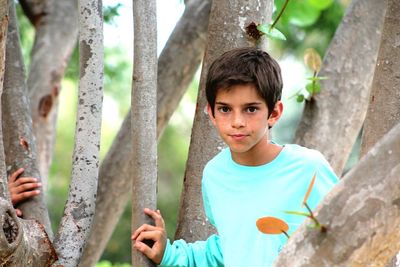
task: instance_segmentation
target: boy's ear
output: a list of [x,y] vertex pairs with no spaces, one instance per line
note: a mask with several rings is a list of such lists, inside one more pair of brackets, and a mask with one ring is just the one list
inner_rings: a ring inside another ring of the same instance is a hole
[[213,124],[214,125],[216,124],[214,115],[213,115],[211,106],[208,104],[207,105],[207,112],[211,121]]
[[268,123],[269,127],[272,127],[280,118],[282,114],[283,110],[283,105],[282,101],[278,101],[275,105],[275,106],[268,119]]

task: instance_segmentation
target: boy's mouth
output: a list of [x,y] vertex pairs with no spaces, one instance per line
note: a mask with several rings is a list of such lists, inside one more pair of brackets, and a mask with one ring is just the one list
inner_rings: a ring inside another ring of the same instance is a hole
[[237,141],[238,141],[242,140],[248,136],[249,135],[243,134],[232,134],[228,136],[232,137],[231,138]]

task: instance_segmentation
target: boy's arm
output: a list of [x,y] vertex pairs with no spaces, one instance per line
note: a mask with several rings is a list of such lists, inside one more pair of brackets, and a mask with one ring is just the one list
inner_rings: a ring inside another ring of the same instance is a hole
[[[205,241],[200,241],[193,243],[187,243],[183,240],[178,240],[171,244],[166,238],[166,233],[163,219],[159,211],[153,211],[149,209],[145,209],[144,212],[155,220],[155,226],[147,225],[143,225],[136,230],[132,236],[132,239],[135,240],[134,248],[141,252],[155,263],[161,266],[180,267],[218,266],[223,266],[222,254],[220,248],[220,244],[219,237],[215,235],[212,236]],[[152,247],[148,246],[142,241],[146,239],[155,241]]]
[[[41,183],[39,183],[37,178],[31,177],[19,177],[25,170],[21,168],[11,174],[8,180],[8,187],[10,194],[11,200],[14,207],[19,203],[28,199],[32,197],[40,194],[39,188],[41,187]],[[17,215],[22,216],[21,210],[16,209]]]

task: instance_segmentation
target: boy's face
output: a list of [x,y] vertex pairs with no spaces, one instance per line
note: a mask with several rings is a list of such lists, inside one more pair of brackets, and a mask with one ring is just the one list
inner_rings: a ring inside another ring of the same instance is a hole
[[214,116],[212,116],[211,107],[208,105],[208,113],[213,123],[224,141],[229,147],[233,156],[243,154],[253,155],[252,153],[264,152],[264,149],[267,149],[269,143],[268,138],[268,132],[269,126],[273,126],[280,116],[282,111],[282,105],[280,100],[276,105],[268,118],[268,108],[263,98],[258,93],[255,87],[250,84],[245,85],[236,85],[224,90],[219,90],[216,97],[214,112]]

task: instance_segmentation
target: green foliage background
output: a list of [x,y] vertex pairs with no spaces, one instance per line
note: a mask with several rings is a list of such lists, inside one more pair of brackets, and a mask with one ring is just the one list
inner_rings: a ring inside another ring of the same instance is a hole
[[[270,53],[277,59],[289,58],[294,62],[302,62],[302,54],[306,48],[313,47],[323,56],[335,31],[343,15],[347,1],[331,0],[291,0],[285,12],[276,27],[285,34],[287,42],[270,40]],[[198,86],[198,75],[197,75],[163,134],[158,147],[159,159],[159,165],[158,206],[165,218],[168,235],[172,240],[175,230],[179,201],[187,155]],[[48,203],[54,230],[56,230],[62,214],[67,195],[71,171],[71,162],[73,146],[77,97],[79,56],[76,48],[68,67],[61,91],[57,134],[54,158],[50,171],[48,192],[46,196]],[[102,129],[101,152],[101,159],[106,154],[120,126],[125,115],[129,111],[130,99],[132,64],[132,60],[126,56],[126,48],[114,46],[105,48],[104,104],[103,111],[104,115]],[[130,205],[128,205],[102,257],[102,262],[97,265],[103,267],[116,266],[123,267],[131,265],[117,263],[130,262]],[[284,88],[285,116],[273,130],[273,139],[279,143],[286,143],[291,141],[301,113],[302,106],[287,97],[290,93],[299,89],[300,85],[295,88]],[[21,39],[26,66],[29,66],[29,56],[34,37],[33,29],[18,7]],[[114,18],[118,16],[122,4],[117,2],[114,6],[104,6],[105,22],[111,25],[115,24]],[[276,0],[276,9],[274,17],[276,17],[285,0]],[[350,160],[355,161],[356,155]]]

